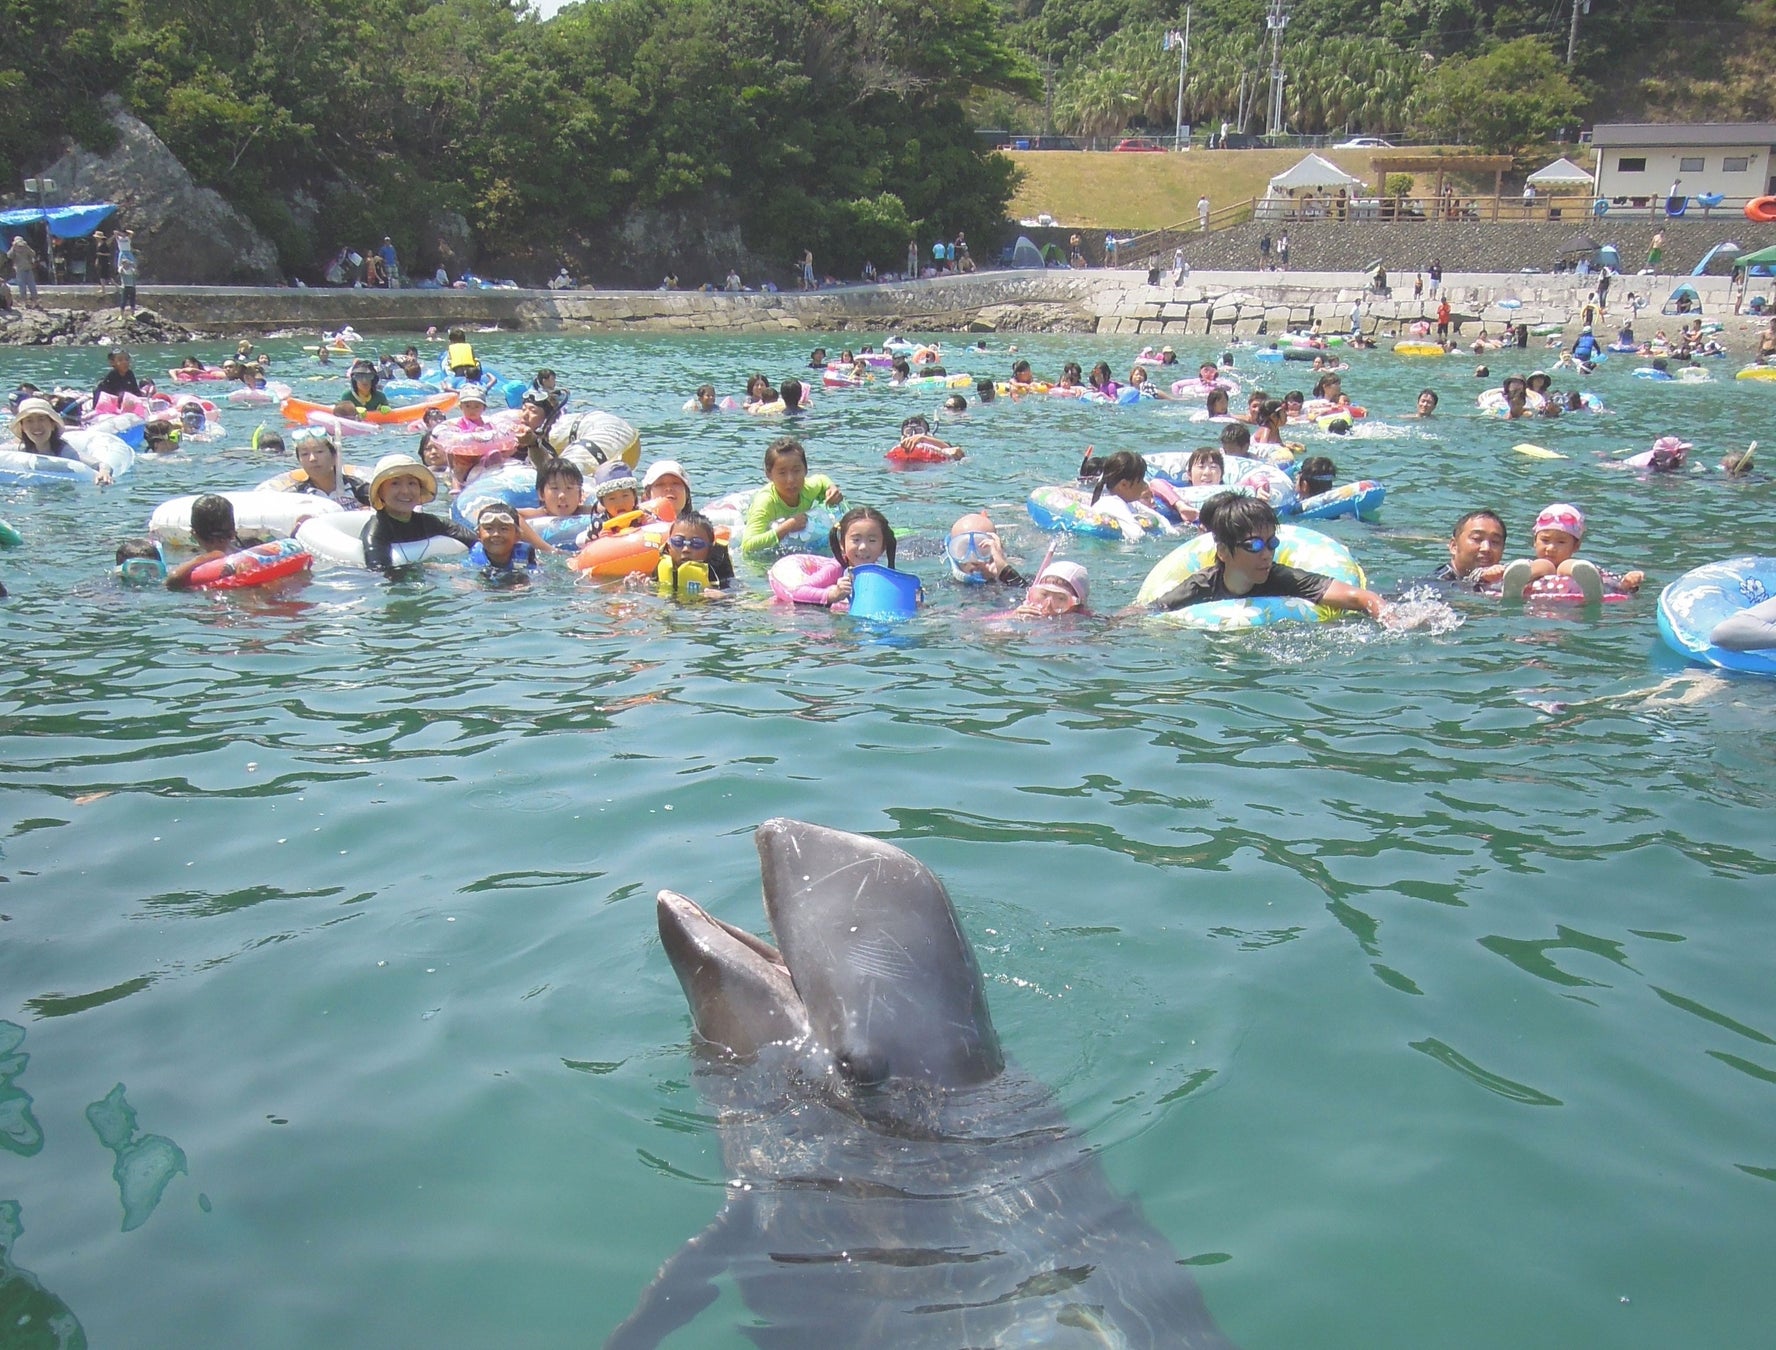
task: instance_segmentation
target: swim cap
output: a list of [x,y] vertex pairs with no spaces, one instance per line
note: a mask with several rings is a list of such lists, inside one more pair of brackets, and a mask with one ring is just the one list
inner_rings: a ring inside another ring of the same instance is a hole
[[1582,540],[1585,528],[1585,521],[1582,513],[1577,507],[1567,503],[1554,503],[1543,509],[1535,520],[1533,531],[1538,532],[1545,529],[1556,529],[1570,534],[1577,540]]
[[1082,608],[1088,603],[1089,585],[1086,570],[1081,564],[1067,560],[1054,561],[1042,569],[1035,582],[1039,585],[1047,578],[1059,581],[1071,590]]

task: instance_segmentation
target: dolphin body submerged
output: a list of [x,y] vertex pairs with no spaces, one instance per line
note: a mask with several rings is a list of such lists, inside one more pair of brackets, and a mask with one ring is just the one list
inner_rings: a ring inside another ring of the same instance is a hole
[[671,890],[658,893],[660,935],[690,1004],[699,1039],[697,1087],[718,1114],[729,1196],[716,1220],[666,1262],[606,1350],[656,1346],[718,1297],[713,1279],[729,1271],[755,1318],[739,1329],[764,1350],[840,1346],[866,1350],[1137,1350],[1232,1350],[1178,1256],[1132,1201],[1117,1195],[1045,1086],[1006,1067],[990,1020],[978,965],[941,881],[910,855],[878,840],[780,818],[756,830],[767,914],[781,949],[719,920]]

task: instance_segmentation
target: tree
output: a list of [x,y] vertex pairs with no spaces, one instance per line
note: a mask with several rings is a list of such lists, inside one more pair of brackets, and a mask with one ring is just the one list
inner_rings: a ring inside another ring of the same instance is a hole
[[1549,46],[1540,38],[1524,37],[1472,58],[1452,58],[1434,67],[1411,106],[1416,128],[1447,142],[1470,144],[1490,153],[1516,153],[1574,123],[1585,97],[1557,62]]

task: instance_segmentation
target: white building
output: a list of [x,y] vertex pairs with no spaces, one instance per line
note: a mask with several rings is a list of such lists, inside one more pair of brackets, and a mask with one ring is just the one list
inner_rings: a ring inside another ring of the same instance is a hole
[[1613,203],[1619,200],[1645,205],[1669,195],[1675,182],[1682,196],[1721,193],[1731,204],[1776,193],[1776,123],[1713,123],[1705,124],[1597,124],[1590,137],[1597,154],[1596,195]]

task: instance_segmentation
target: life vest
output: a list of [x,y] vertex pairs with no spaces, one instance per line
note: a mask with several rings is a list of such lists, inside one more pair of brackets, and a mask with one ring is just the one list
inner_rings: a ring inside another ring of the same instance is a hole
[[451,343],[448,347],[446,355],[446,367],[453,371],[461,371],[476,367],[479,363],[473,351],[471,343]]
[[683,599],[701,598],[703,594],[711,585],[710,571],[707,564],[689,561],[675,565],[669,555],[662,555],[656,570],[656,579],[659,593]]

